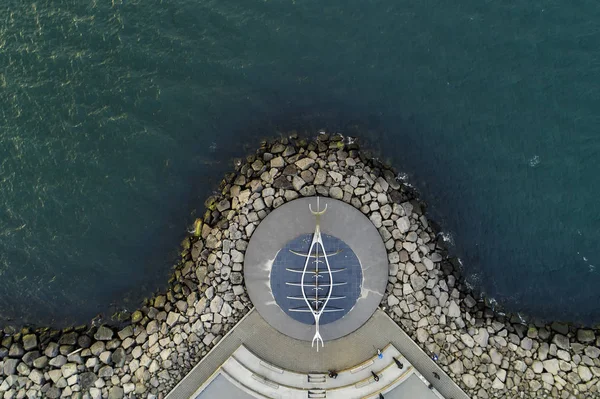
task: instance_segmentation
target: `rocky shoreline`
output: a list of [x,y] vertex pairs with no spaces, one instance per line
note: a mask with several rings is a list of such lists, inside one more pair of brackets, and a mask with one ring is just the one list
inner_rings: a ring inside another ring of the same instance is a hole
[[358,146],[339,135],[329,135],[321,132],[315,141],[308,141],[295,135],[262,144],[256,153],[236,163],[235,172],[226,175],[219,187],[220,194],[206,199],[206,212],[182,244],[181,261],[175,270],[167,292],[152,299],[132,315],[129,325],[120,329],[107,326],[84,326],[60,331],[25,328],[18,332],[0,331],[0,398],[163,398],[185,375],[252,307],[245,290],[242,271],[244,255],[249,239],[259,222],[273,209],[298,197],[318,195],[342,200],[361,210],[379,230],[388,252],[389,278],[387,290],[381,306],[428,354],[437,355],[441,367],[473,398],[600,398],[600,332],[556,323],[549,325],[541,323],[526,325],[496,314],[482,301],[475,299],[460,278],[460,267],[457,261],[448,257],[438,233],[424,213],[424,205],[410,188],[398,181],[394,170],[360,152]]

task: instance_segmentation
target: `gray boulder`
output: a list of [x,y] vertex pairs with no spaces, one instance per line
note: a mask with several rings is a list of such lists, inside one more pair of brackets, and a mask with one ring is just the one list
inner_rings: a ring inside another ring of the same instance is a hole
[[589,343],[594,342],[596,338],[593,330],[585,329],[579,329],[577,332],[577,340],[580,342],[585,343]]
[[56,357],[59,353],[59,346],[58,344],[54,342],[50,342],[44,351],[44,353],[48,358],[52,358]]
[[97,356],[105,350],[105,346],[104,342],[100,341],[97,341],[92,345],[90,349],[91,353],[95,356]]
[[33,370],[32,370],[28,376],[31,381],[38,385],[43,385],[45,381],[44,374],[39,370],[35,369]]
[[478,333],[474,337],[475,342],[480,346],[483,348],[487,347],[489,338],[489,334],[486,328],[482,327],[483,328],[480,328]]
[[46,392],[46,397],[50,399],[56,399],[60,397],[61,395],[61,390],[55,386],[51,386]]
[[148,335],[151,335],[159,331],[159,326],[157,321],[155,320],[151,320],[146,327],[146,331]]
[[113,331],[109,328],[105,326],[100,326],[94,335],[94,339],[101,341],[108,341],[112,339],[113,335]]
[[24,336],[23,337],[23,346],[25,350],[25,351],[29,351],[37,347],[38,343],[36,334],[28,334]]
[[17,343],[13,343],[10,348],[9,351],[9,356],[15,358],[19,358],[23,356],[25,352],[21,344]]
[[17,366],[21,360],[17,359],[6,359],[8,360],[4,360],[4,362],[3,371],[5,376],[15,375],[16,373]]
[[62,355],[58,355],[58,356],[50,360],[49,363],[51,366],[59,368],[63,366],[67,362],[67,358],[66,357]]
[[39,357],[33,361],[33,366],[38,369],[44,369],[48,364],[48,357],[44,356],[40,356],[42,357]]
[[114,371],[112,367],[107,365],[99,369],[98,374],[98,376],[102,378],[111,377],[114,373]]
[[341,188],[339,187],[331,187],[329,191],[329,194],[332,198],[340,200],[343,198],[343,192]]
[[410,279],[411,285],[414,291],[421,291],[426,286],[426,282],[420,275],[416,274],[411,274]]
[[112,355],[112,360],[114,363],[116,367],[123,367],[125,363],[126,359],[126,353],[124,349],[122,348],[117,348]]
[[566,336],[559,334],[555,334],[553,338],[552,343],[556,344],[557,347],[564,350],[569,350],[570,346],[570,344],[569,340]]
[[410,227],[410,221],[408,217],[404,216],[397,219],[396,224],[400,232],[403,234],[409,231]]
[[455,301],[451,300],[449,302],[448,311],[447,315],[450,317],[460,317],[461,314],[459,306],[457,305]]
[[108,399],[123,399],[124,397],[124,392],[123,388],[117,386],[113,386],[109,391]]
[[472,389],[476,387],[478,382],[477,378],[471,374],[463,374],[462,376],[462,380],[463,382],[467,387]]
[[309,158],[303,158],[295,162],[295,164],[299,169],[304,170],[308,169],[311,166],[316,162],[313,159]]
[[68,378],[73,375],[77,373],[77,365],[74,363],[66,363],[68,364],[64,364],[61,368],[61,371],[64,378]]
[[215,296],[212,300],[210,304],[210,308],[212,313],[219,313],[223,305],[223,299],[219,296]]
[[78,335],[76,332],[72,332],[64,334],[60,337],[58,344],[61,345],[75,345],[77,341]]
[[89,389],[90,387],[94,386],[94,384],[98,378],[95,373],[91,372],[85,372],[80,375],[80,384],[82,389],[85,390]]
[[551,373],[553,375],[557,375],[560,369],[559,367],[559,363],[558,359],[549,359],[551,360],[546,360],[542,362],[544,367],[545,368],[547,372]]

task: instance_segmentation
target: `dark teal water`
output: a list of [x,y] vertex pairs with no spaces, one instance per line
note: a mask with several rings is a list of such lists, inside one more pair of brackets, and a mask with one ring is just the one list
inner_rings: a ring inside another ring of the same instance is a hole
[[430,212],[451,236],[471,284],[510,309],[541,317],[600,323],[600,254],[600,163],[600,9],[595,1],[434,1],[349,0],[315,1],[192,0],[100,1],[58,0],[33,2],[10,0],[0,3],[0,320],[40,324],[82,322],[105,310],[135,307],[143,296],[164,285],[184,231],[234,156],[241,155],[278,129],[331,127],[350,134],[360,129],[372,147],[406,174],[431,205]]

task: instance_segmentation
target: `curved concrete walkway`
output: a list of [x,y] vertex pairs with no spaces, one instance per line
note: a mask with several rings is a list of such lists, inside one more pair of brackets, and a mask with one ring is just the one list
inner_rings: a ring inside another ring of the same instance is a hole
[[[353,366],[352,368],[343,370],[335,370],[339,374],[335,379],[327,378],[327,374],[318,374],[323,377],[323,382],[313,384],[329,391],[338,388],[356,384],[357,383],[372,378],[371,370],[375,371],[379,373],[389,368],[391,377],[395,378],[400,376],[412,366],[393,345],[390,344],[382,350],[384,357],[380,360],[375,353],[373,357]],[[302,387],[307,385],[307,373],[301,373],[294,370],[284,370],[261,359],[251,352],[245,346],[241,346],[234,353],[224,364],[224,369],[227,369],[227,363],[234,359],[245,367],[253,372],[266,378],[278,384],[295,387]],[[403,370],[398,369],[393,359],[396,358],[406,366]],[[393,367],[387,367],[393,365]]]
[[[228,398],[237,399],[235,395],[235,387],[241,386],[244,390],[260,397],[294,399],[304,399],[312,397],[319,397],[318,392],[330,399],[352,399],[376,397],[380,393],[387,393],[399,386],[416,372],[412,366],[400,353],[400,352],[390,344],[381,352],[385,355],[381,358],[376,355],[350,369],[338,370],[338,375],[335,379],[329,378],[327,374],[308,374],[285,370],[266,362],[255,355],[244,346],[240,346],[226,361],[221,367],[220,374],[224,374],[232,384]],[[420,382],[420,397],[432,392],[427,387],[428,383]],[[199,398],[211,398],[203,388]],[[395,363],[394,358],[404,364],[400,369]],[[372,373],[376,373],[380,381],[375,381]],[[212,386],[212,380],[207,386]]]
[[[377,348],[383,348],[391,343],[413,366],[423,377],[429,381],[444,398],[461,399],[469,398],[418,346],[402,329],[381,310],[377,310],[364,325],[354,332],[340,339],[325,342],[324,348],[318,353],[311,347],[309,342],[294,339],[280,333],[263,320],[257,312],[252,310],[214,348],[165,398],[170,399],[189,399],[194,397],[199,387],[214,377],[224,363],[242,344],[255,355],[271,365],[300,373],[325,373],[329,370],[343,370],[350,369],[374,356]],[[439,381],[433,377],[434,371],[442,377]]]

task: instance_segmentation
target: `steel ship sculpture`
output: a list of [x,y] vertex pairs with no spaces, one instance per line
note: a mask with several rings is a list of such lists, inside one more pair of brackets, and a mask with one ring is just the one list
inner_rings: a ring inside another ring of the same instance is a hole
[[330,257],[340,254],[341,250],[328,254],[322,239],[320,227],[320,217],[327,211],[327,203],[324,209],[320,211],[320,201],[317,196],[317,211],[312,210],[312,204],[309,204],[309,209],[316,219],[315,228],[309,248],[306,254],[292,250],[289,251],[294,254],[305,258],[304,269],[286,268],[289,272],[301,274],[300,282],[285,282],[290,286],[300,287],[302,296],[287,296],[291,300],[304,301],[305,306],[287,309],[291,312],[299,312],[310,313],[314,316],[315,332],[312,342],[312,347],[316,346],[318,352],[319,344],[323,347],[324,343],[319,330],[321,317],[324,313],[337,312],[344,312],[345,309],[328,306],[330,301],[343,299],[346,297],[333,295],[334,287],[346,285],[348,282],[334,282],[333,275],[346,269],[344,268],[332,269],[329,261]]

